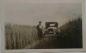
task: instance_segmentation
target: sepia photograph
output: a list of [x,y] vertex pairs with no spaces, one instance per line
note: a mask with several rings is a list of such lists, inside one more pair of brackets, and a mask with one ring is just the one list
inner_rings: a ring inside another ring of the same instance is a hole
[[79,48],[77,49],[82,49],[83,47],[82,29],[82,0],[54,0],[56,1],[50,0],[51,1],[47,0],[48,1],[42,0],[36,0],[38,1],[32,0],[6,0],[5,3],[5,18],[6,16],[4,28],[5,28],[5,48],[6,50],[23,49],[75,49]]

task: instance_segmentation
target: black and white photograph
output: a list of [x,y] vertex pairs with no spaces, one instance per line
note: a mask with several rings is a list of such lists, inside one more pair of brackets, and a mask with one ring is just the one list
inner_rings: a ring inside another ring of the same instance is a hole
[[23,49],[75,49],[79,48],[77,49],[82,49],[83,47],[82,29],[82,0],[53,0],[55,1],[51,0],[50,1],[48,0],[35,0],[37,1],[33,0],[6,0],[5,3],[5,22],[4,26],[5,30],[5,48],[6,50]]

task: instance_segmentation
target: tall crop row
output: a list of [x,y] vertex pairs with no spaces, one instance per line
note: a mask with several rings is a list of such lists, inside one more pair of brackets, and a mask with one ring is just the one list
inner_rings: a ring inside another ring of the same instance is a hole
[[23,48],[37,40],[38,40],[38,38],[37,31],[35,27],[27,26],[19,25],[13,24],[15,25],[7,24],[5,26],[5,35],[6,45],[6,49],[19,49]]

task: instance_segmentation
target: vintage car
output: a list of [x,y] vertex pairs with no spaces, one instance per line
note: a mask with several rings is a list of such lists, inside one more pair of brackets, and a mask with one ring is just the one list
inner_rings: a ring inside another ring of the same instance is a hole
[[45,28],[44,35],[47,36],[56,36],[58,33],[58,23],[56,22],[46,22],[45,24]]

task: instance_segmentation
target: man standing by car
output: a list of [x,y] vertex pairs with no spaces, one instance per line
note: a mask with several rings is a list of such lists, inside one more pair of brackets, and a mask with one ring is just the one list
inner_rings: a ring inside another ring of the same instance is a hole
[[41,22],[42,23],[40,20],[37,26],[37,28],[38,38],[41,39],[43,35],[42,30]]

